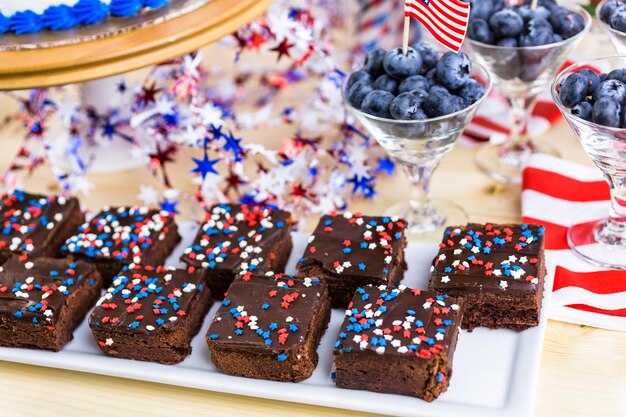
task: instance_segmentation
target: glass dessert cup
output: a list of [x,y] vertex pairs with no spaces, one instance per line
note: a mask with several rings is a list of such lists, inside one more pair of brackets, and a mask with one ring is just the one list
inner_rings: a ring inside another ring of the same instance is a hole
[[398,120],[382,118],[370,115],[352,107],[346,99],[347,82],[342,90],[345,104],[367,130],[387,152],[405,171],[410,184],[407,201],[388,208],[385,215],[401,215],[409,222],[408,231],[412,238],[439,241],[444,227],[451,224],[466,224],[468,219],[465,210],[455,203],[447,200],[429,198],[431,177],[444,155],[451,151],[456,141],[475,114],[478,108],[488,94],[491,88],[491,78],[484,67],[475,63],[472,74],[485,88],[485,94],[477,102],[462,110],[448,115],[422,120]]
[[616,269],[626,269],[626,129],[605,127],[576,117],[561,102],[556,88],[570,74],[584,68],[593,68],[605,72],[620,68],[626,68],[626,56],[621,57],[608,57],[570,66],[558,75],[551,88],[553,99],[576,134],[586,152],[603,174],[609,186],[611,199],[607,218],[607,210],[597,212],[591,211],[575,221],[568,230],[567,237],[570,248],[578,255],[594,265]]
[[488,175],[500,183],[520,183],[522,168],[533,153],[541,152],[556,155],[556,150],[550,144],[544,143],[539,144],[528,135],[527,127],[538,96],[549,83],[551,79],[559,70],[571,52],[591,27],[591,17],[583,8],[576,6],[568,8],[584,17],[585,23],[584,29],[573,37],[557,43],[532,47],[504,47],[486,44],[467,38],[466,42],[475,60],[487,67],[493,78],[494,88],[505,97],[510,106],[511,126],[509,137],[504,143],[484,145],[478,152],[476,158],[478,166]]
[[608,0],[603,0],[596,8],[596,16],[597,20],[602,28],[609,37],[612,43],[618,54],[622,55],[626,55],[626,33],[614,29],[608,24],[604,22],[600,19],[600,10]]

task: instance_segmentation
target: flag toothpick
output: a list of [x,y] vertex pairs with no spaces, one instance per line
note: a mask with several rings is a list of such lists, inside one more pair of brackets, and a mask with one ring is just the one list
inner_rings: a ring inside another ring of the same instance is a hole
[[532,6],[530,6],[532,10],[536,9],[536,8],[538,4],[538,0],[532,0],[531,5]]

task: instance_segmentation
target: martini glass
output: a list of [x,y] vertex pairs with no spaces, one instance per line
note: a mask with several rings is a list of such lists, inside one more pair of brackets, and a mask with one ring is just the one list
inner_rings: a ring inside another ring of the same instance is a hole
[[558,75],[552,86],[552,95],[555,102],[576,134],[586,152],[603,174],[610,188],[610,208],[600,211],[591,210],[579,218],[568,230],[567,237],[569,245],[573,251],[586,260],[596,265],[616,269],[626,269],[626,129],[605,127],[576,117],[561,102],[556,89],[567,76],[584,68],[592,68],[607,73],[614,69],[626,67],[626,57],[608,57],[570,66]]
[[503,183],[520,183],[522,168],[533,153],[540,152],[557,155],[553,147],[546,143],[538,144],[528,136],[527,127],[538,96],[545,88],[564,63],[568,56],[591,26],[591,16],[579,5],[567,8],[581,15],[585,20],[585,28],[575,36],[557,43],[531,47],[505,47],[487,44],[467,38],[466,44],[477,61],[487,67],[494,80],[494,88],[505,97],[510,107],[511,125],[509,137],[504,143],[484,145],[478,152],[476,158],[478,166],[487,174],[497,181]]
[[609,0],[603,0],[596,8],[596,17],[600,25],[603,29],[608,35],[612,43],[618,54],[622,55],[626,55],[626,33],[613,29],[610,25],[604,22],[600,18],[600,13],[601,9]]
[[485,88],[485,94],[476,102],[463,110],[444,116],[422,120],[400,120],[381,118],[363,112],[351,106],[347,100],[347,81],[342,90],[345,104],[367,130],[387,152],[405,171],[409,181],[408,201],[389,208],[385,214],[394,215],[402,215],[408,222],[408,231],[415,237],[428,240],[432,239],[440,240],[442,230],[446,224],[465,224],[469,218],[461,206],[447,200],[429,198],[431,177],[444,155],[451,151],[456,141],[475,114],[478,108],[490,91],[491,85],[491,78],[484,66],[474,64],[472,74]]

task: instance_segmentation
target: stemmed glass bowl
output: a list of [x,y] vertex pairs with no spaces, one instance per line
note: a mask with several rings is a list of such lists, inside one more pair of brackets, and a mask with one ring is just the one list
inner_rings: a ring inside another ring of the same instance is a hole
[[527,127],[538,96],[549,83],[551,79],[559,70],[573,49],[588,31],[592,21],[591,16],[580,6],[573,6],[568,9],[583,16],[585,23],[584,29],[574,36],[557,43],[531,47],[505,47],[483,43],[467,38],[465,43],[477,61],[487,67],[493,77],[494,88],[504,96],[510,105],[511,126],[509,138],[504,143],[484,145],[478,152],[476,158],[479,167],[487,174],[497,181],[503,183],[521,183],[521,170],[532,154],[538,152],[557,154],[553,147],[546,143],[538,144],[528,136]]
[[595,14],[598,21],[603,30],[606,32],[618,54],[622,55],[626,55],[626,33],[614,29],[608,24],[602,21],[600,17],[601,8],[610,0],[604,0],[597,5]]
[[561,103],[557,88],[569,75],[585,68],[607,73],[614,69],[626,68],[626,55],[617,57],[606,57],[583,63],[578,63],[563,70],[556,78],[551,89],[553,99],[576,134],[586,152],[603,174],[609,186],[611,199],[609,208],[598,212],[591,210],[576,221],[568,230],[567,237],[570,248],[585,260],[599,266],[617,269],[626,269],[626,129],[605,127],[579,118],[571,114],[570,110]]
[[440,199],[431,199],[429,196],[431,177],[444,155],[451,151],[456,141],[475,114],[477,110],[491,89],[491,77],[485,68],[481,65],[473,63],[472,76],[485,87],[485,94],[476,102],[460,111],[444,116],[422,120],[397,120],[378,117],[363,112],[351,106],[347,99],[347,80],[342,89],[344,103],[357,119],[387,152],[405,171],[410,183],[410,189],[408,193],[408,201],[389,208],[385,214],[402,215],[408,222],[409,226],[408,230],[412,237],[429,240],[441,238],[440,232],[448,224],[463,224],[467,222],[467,215],[461,206],[451,201]]

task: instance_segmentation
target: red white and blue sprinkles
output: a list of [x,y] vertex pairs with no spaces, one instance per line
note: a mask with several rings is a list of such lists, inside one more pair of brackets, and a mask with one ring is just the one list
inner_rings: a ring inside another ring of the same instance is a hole
[[263,347],[272,353],[278,362],[283,362],[289,359],[291,355],[297,355],[296,359],[300,358],[296,348],[305,340],[307,333],[312,331],[309,327],[314,314],[323,294],[323,285],[318,278],[300,278],[269,272],[264,276],[247,273],[237,278],[231,286],[210,327],[207,338],[223,345],[245,343]]
[[173,220],[173,215],[164,211],[152,210],[145,207],[120,207],[114,208],[106,207],[89,221],[79,227],[78,234],[68,239],[62,249],[71,254],[79,253],[89,258],[116,260],[125,263],[141,263],[145,253],[149,251],[154,242],[165,239]]
[[[113,280],[112,284],[98,302],[90,318],[90,327],[118,332],[122,334],[137,333],[153,333],[168,330],[177,325],[180,320],[186,317],[191,302],[197,294],[205,290],[201,272],[190,272],[173,268],[142,266],[132,264],[125,267]],[[110,346],[114,344],[114,339],[98,340],[100,346]]]
[[[334,346],[335,354],[352,354],[369,350],[381,355],[390,354],[412,356],[427,360],[436,355],[447,351],[459,325],[460,311],[459,299],[411,288],[401,285],[395,288],[382,285],[359,288],[353,300],[347,308],[345,318]],[[438,382],[444,382],[447,376],[443,373],[437,377]]]

